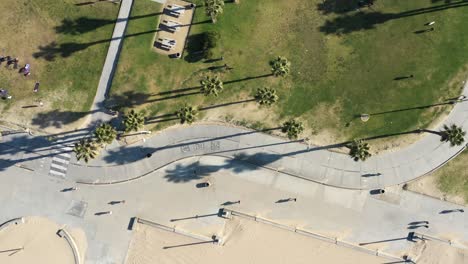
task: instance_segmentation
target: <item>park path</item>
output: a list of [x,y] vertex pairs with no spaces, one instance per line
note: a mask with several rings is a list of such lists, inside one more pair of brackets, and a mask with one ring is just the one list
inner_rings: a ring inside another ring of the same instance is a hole
[[[446,143],[440,141],[440,136],[429,132],[420,140],[404,148],[372,157],[365,161],[354,162],[347,154],[336,152],[326,147],[308,146],[300,140],[292,141],[243,128],[213,124],[200,124],[167,129],[150,138],[128,146],[122,146],[115,142],[104,149],[100,156],[88,164],[80,163],[73,158],[68,168],[67,177],[77,182],[92,184],[105,184],[123,182],[142,177],[157,169],[175,161],[194,156],[211,155],[240,160],[259,166],[326,185],[343,188],[356,189],[367,189],[380,188],[402,184],[433,171],[441,166],[465,149],[465,145],[453,147]],[[468,132],[468,103],[464,101],[457,104],[444,122],[439,125],[438,130],[445,124],[455,123]],[[468,84],[462,92],[467,96]],[[151,152],[151,157],[145,157]]]
[[81,127],[86,127],[93,126],[102,122],[107,122],[112,118],[111,115],[107,114],[104,106],[104,102],[111,85],[112,81],[117,65],[124,38],[127,25],[130,15],[133,0],[121,0],[119,13],[116,22],[106,58],[102,71],[95,97],[89,115]]
[[[125,182],[142,177],[166,165],[185,158],[205,155],[218,156],[235,159],[304,179],[331,186],[352,189],[367,189],[380,188],[402,184],[429,173],[438,168],[465,149],[465,145],[452,147],[447,143],[441,142],[438,135],[428,133],[420,140],[404,148],[395,151],[373,156],[364,162],[355,162],[346,154],[336,152],[326,147],[308,146],[300,140],[292,141],[243,128],[216,124],[198,124],[167,129],[148,139],[124,147],[115,142],[104,149],[98,157],[87,164],[77,161],[73,154],[66,166],[60,164],[63,178],[85,184],[105,184]],[[43,145],[48,143],[41,141],[35,146],[36,138],[24,134],[3,136],[4,147],[0,151],[0,171],[12,165],[25,167],[31,170],[41,171],[57,153],[52,149],[61,148],[58,144],[71,146],[78,134],[88,135],[88,131],[77,131],[65,136],[55,143],[49,143],[49,148]],[[454,123],[461,126],[468,132],[468,102],[464,101],[456,104],[447,118],[436,130],[441,130],[442,125]],[[468,95],[467,85],[462,93]],[[41,168],[38,159],[43,163]],[[152,154],[149,158],[146,154]]]

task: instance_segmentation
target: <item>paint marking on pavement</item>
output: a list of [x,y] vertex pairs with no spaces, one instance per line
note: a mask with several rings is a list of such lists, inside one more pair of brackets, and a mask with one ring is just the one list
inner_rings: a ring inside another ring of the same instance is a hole
[[58,157],[54,157],[53,160],[63,164],[68,164],[69,162],[69,160],[66,160]]
[[70,162],[71,156],[68,152],[69,152],[73,149],[72,148],[65,146],[64,146],[59,149],[55,151],[55,155],[52,159],[52,161],[50,165],[49,174],[51,176],[55,177],[66,178],[67,169]]
[[66,172],[67,168],[67,167],[62,166],[52,162],[51,165],[51,167],[53,167],[61,170]]

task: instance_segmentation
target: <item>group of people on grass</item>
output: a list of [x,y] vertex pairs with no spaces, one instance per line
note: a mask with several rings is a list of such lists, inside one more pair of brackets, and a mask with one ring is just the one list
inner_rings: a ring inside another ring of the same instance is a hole
[[[0,66],[4,63],[6,63],[6,68],[9,69],[13,68],[14,69],[18,69],[19,65],[19,60],[17,57],[7,56],[0,55]],[[30,64],[25,64],[24,67],[23,67],[19,69],[19,73],[26,77],[31,75],[31,69]],[[0,89],[0,97],[3,99],[11,99],[12,97],[13,96],[9,95],[8,91],[4,89]],[[34,87],[32,91],[37,92],[39,91],[39,82],[36,82]]]

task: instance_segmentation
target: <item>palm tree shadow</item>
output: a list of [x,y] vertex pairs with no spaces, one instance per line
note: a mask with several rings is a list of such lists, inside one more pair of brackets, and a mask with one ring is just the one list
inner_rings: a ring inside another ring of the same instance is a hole
[[101,154],[103,155],[103,159],[107,164],[114,165],[121,165],[138,161],[147,158],[147,153],[153,153],[155,149],[154,148],[138,146],[133,146],[131,147],[120,147],[116,149],[111,149]]
[[390,20],[398,19],[413,16],[436,12],[443,11],[448,9],[466,7],[468,6],[468,2],[463,0],[462,1],[452,2],[447,2],[441,5],[427,7],[396,13],[384,13],[376,11],[370,12],[358,12],[350,15],[346,14],[327,21],[318,29],[322,32],[329,34],[345,34],[357,31],[374,29],[376,25],[384,23]]
[[31,123],[41,128],[42,129],[52,127],[61,128],[65,125],[70,124],[84,117],[88,114],[92,113],[91,111],[85,112],[62,111],[58,110],[54,110],[47,112],[43,113],[39,113],[32,119]]
[[[59,25],[54,28],[55,32],[59,34],[70,35],[77,35],[84,34],[105,26],[110,25],[127,20],[127,19],[106,19],[96,18],[80,17],[76,19],[69,19],[67,18],[62,20],[60,25]],[[132,20],[150,17],[162,15],[162,12],[157,12],[155,13],[150,13],[142,15],[132,16],[128,18],[128,20]],[[96,2],[89,2],[85,4],[92,4]]]
[[154,98],[154,95],[139,92],[131,91],[127,91],[121,94],[114,94],[107,99],[105,104],[107,107],[119,110],[125,107],[131,107],[151,103],[167,100],[180,98],[182,97],[200,94],[202,92],[179,93],[174,95],[163,97],[158,97]]
[[322,0],[321,2],[317,4],[317,10],[321,12],[321,13],[325,15],[333,13],[338,14],[344,14],[355,10],[358,6],[358,2],[362,1],[360,0]]
[[164,177],[167,181],[177,183],[183,183],[191,181],[198,180],[217,172],[221,170],[229,170],[235,173],[240,173],[246,171],[252,171],[257,170],[282,158],[282,155],[262,152],[251,155],[244,153],[237,154],[232,158],[226,159],[224,163],[220,165],[208,165],[202,164],[198,161],[195,161],[189,164],[176,164],[174,168],[170,168],[165,171],[166,175]]
[[107,43],[114,40],[123,39],[131,37],[134,37],[142,35],[149,34],[156,32],[158,30],[148,30],[150,31],[145,31],[126,35],[122,37],[120,37],[105,39],[84,43],[80,43],[70,42],[58,44],[58,43],[54,41],[44,46],[39,46],[38,48],[39,50],[32,54],[34,58],[42,58],[48,61],[53,61],[58,56],[65,58],[69,57],[75,53],[86,49],[90,47],[98,44]]

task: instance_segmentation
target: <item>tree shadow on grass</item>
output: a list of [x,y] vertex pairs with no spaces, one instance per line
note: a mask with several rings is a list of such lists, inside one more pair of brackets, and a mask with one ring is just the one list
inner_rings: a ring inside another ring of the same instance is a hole
[[121,37],[113,38],[84,43],[80,43],[70,42],[58,44],[56,41],[52,42],[44,46],[39,46],[38,48],[39,50],[32,54],[34,58],[42,58],[48,61],[53,61],[58,56],[65,58],[69,57],[75,53],[86,49],[90,47],[98,44],[107,43],[111,41],[125,38],[138,36],[141,35],[148,34],[156,32],[156,29],[127,35]]
[[127,91],[121,94],[115,94],[109,97],[106,101],[105,105],[110,108],[117,110],[127,107],[132,107],[141,105],[151,103],[173,99],[181,98],[182,97],[200,94],[202,93],[199,90],[198,92],[180,93],[169,96],[159,97],[149,94],[138,92],[131,91]]
[[[71,19],[67,18],[62,20],[60,25],[54,28],[56,33],[70,35],[78,35],[90,32],[95,30],[104,26],[113,24],[127,20],[127,19],[104,19],[96,18],[80,17],[76,19]],[[161,15],[163,12],[159,12],[155,13],[151,13],[143,15],[132,16],[128,18],[128,20],[132,20],[144,18]]]
[[86,112],[79,112],[67,111],[54,110],[44,113],[38,113],[32,120],[32,124],[38,126],[42,129],[50,127],[61,128],[65,125],[72,123],[82,118],[91,113],[90,111]]
[[343,14],[356,10],[358,7],[358,3],[362,0],[322,0],[322,2],[317,4],[317,10],[318,10],[323,14],[331,14],[329,13]]
[[374,29],[376,25],[384,23],[390,20],[403,18],[412,16],[425,14],[447,10],[448,9],[466,7],[468,6],[468,1],[457,1],[435,6],[428,7],[411,10],[398,13],[367,12],[360,12],[348,15],[343,15],[331,20],[327,20],[324,25],[319,28],[321,32],[328,34],[345,34],[357,31]]
[[[401,112],[415,110],[420,110],[427,109],[440,106],[444,106],[453,105],[456,103],[455,99],[451,99],[446,102],[432,104],[428,105],[424,105],[412,107],[398,109],[383,111],[381,112],[369,113],[370,116],[374,116],[381,115],[396,113]],[[360,118],[362,114],[357,114],[353,116],[356,118]],[[464,101],[459,101],[458,103],[464,102],[467,100],[462,100]]]
[[94,0],[96,1],[91,1],[79,3],[76,3],[73,5],[78,6],[82,6],[93,5],[99,3],[111,3],[116,5],[120,3],[120,0]]
[[188,36],[187,41],[187,48],[186,46],[187,55],[184,56],[184,60],[190,63],[194,63],[200,61],[205,58],[204,53],[203,46],[204,38],[204,34],[200,33],[201,34],[195,34]]

